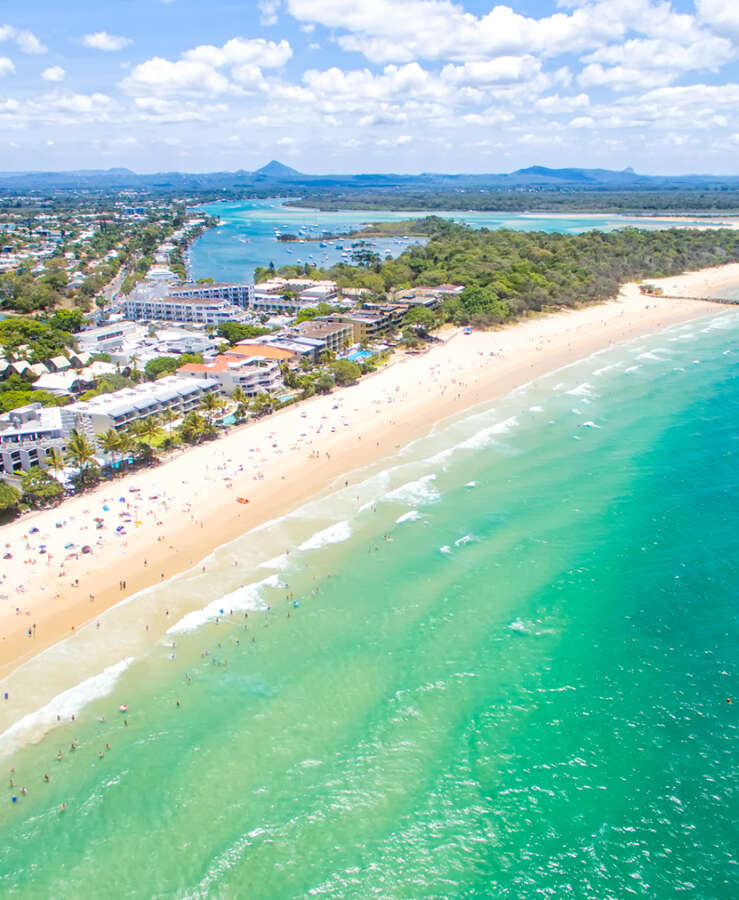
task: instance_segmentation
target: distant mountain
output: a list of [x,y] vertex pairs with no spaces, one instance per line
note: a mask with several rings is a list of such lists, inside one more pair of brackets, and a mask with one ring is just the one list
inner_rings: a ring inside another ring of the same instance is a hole
[[255,176],[265,176],[273,178],[281,178],[300,177],[302,173],[276,160],[271,160],[269,163],[252,173]]
[[604,169],[568,168],[557,169],[536,165],[509,173],[463,174],[423,173],[419,175],[384,173],[307,175],[275,160],[255,171],[196,173],[164,172],[142,175],[125,168],[55,172],[0,172],[0,194],[39,193],[47,195],[59,191],[103,192],[136,191],[178,196],[185,194],[214,196],[234,190],[252,196],[272,196],[276,194],[304,196],[339,192],[347,198],[360,192],[419,191],[436,191],[462,193],[496,192],[516,190],[532,192],[560,192],[695,189],[739,189],[739,176],[696,175],[672,176],[651,176],[636,174],[631,167],[618,172]]

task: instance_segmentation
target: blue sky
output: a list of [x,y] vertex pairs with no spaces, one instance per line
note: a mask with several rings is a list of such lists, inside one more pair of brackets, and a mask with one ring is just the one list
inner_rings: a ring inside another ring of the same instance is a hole
[[739,0],[528,0],[507,6],[479,0],[103,0],[99,3],[4,0],[0,20],[0,170],[129,167],[140,172],[254,169],[274,157],[307,172],[397,171],[501,172],[527,165],[633,167],[641,172],[739,172]]

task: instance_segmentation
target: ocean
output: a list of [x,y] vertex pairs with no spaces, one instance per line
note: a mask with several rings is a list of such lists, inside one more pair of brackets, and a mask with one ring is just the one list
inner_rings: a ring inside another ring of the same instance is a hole
[[[217,276],[220,281],[252,281],[255,266],[311,264],[326,268],[347,258],[342,255],[349,252],[352,246],[340,239],[326,242],[325,248],[316,239],[303,243],[283,243],[276,240],[276,232],[298,234],[302,229],[304,236],[314,238],[324,233],[341,234],[372,222],[405,220],[422,217],[425,213],[387,210],[349,210],[324,212],[313,209],[283,206],[285,201],[271,199],[205,205],[198,209],[221,218],[221,225],[208,231],[195,242],[188,252],[189,270],[193,279]],[[558,215],[464,211],[434,211],[434,215],[452,219],[475,228],[533,230],[573,234],[592,229],[607,231],[628,227],[651,229],[711,224],[704,219],[659,220],[615,215]],[[384,258],[388,255],[397,256],[409,245],[423,243],[423,239],[407,237],[370,238],[366,243]]]
[[[5,782],[0,817],[0,894],[19,898],[287,898],[690,897],[732,900],[739,895],[736,787],[738,764],[739,431],[738,314],[730,310],[594,355],[470,411],[293,512],[224,546],[199,566],[115,609],[7,680],[1,689],[39,698],[36,711],[0,736]],[[82,683],[41,701],[51,679],[66,684],[75,667]],[[142,638],[142,622],[157,622],[163,638],[152,646]]]

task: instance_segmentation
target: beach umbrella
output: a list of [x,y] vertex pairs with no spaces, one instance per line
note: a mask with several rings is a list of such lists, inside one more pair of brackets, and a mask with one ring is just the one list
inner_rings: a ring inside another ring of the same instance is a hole
[[103,505],[102,509],[104,510],[102,511],[109,511],[109,507],[107,505]]
[[92,552],[92,548],[88,545],[84,545],[81,549],[82,554],[88,554]]
[[39,529],[35,526],[31,528],[29,532],[30,534],[34,534],[39,532]]
[[126,498],[124,497],[120,497],[119,500],[119,502],[124,503],[126,502]]

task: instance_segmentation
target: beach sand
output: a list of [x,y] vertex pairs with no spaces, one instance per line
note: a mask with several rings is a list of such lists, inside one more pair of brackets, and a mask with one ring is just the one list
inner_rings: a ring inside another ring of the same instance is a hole
[[[497,331],[464,334],[460,329],[444,329],[441,342],[418,356],[400,352],[389,365],[355,385],[294,405],[262,420],[232,429],[222,439],[180,452],[158,466],[103,485],[54,509],[30,514],[2,527],[3,559],[0,610],[0,675],[4,675],[128,596],[196,565],[218,546],[351,478],[351,471],[387,457],[443,420],[508,392],[534,378],[602,349],[675,323],[721,311],[724,307],[709,303],[643,296],[636,285],[625,285],[617,299],[604,304],[537,317]],[[725,268],[700,272],[707,290],[713,280],[726,279]],[[675,294],[683,289],[679,279],[669,279]],[[79,552],[84,544],[93,548],[89,555]]]

